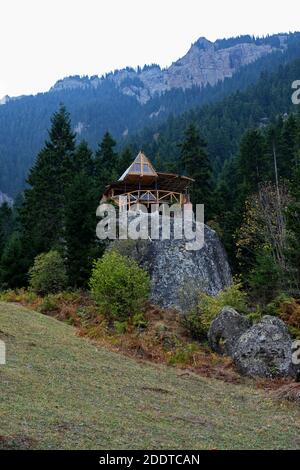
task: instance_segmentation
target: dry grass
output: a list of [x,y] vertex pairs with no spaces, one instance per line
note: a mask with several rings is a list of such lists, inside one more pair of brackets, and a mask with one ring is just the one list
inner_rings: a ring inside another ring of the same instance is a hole
[[168,364],[178,368],[192,371],[208,377],[212,377],[234,383],[238,383],[243,381],[234,368],[231,359],[219,356],[215,354],[206,346],[191,341],[182,326],[179,316],[176,311],[170,310],[163,310],[153,306],[148,305],[145,311],[145,319],[147,322],[147,328],[140,330],[129,326],[125,334],[118,335],[108,329],[103,319],[98,317],[98,323],[94,326],[90,324],[80,328],[79,335],[86,336],[110,350],[121,353],[139,360],[145,360],[160,364]]
[[281,400],[286,400],[300,404],[300,383],[290,383],[283,385],[276,390],[273,394],[273,397],[278,399]]
[[233,384],[197,375],[192,372],[139,361],[108,350],[77,336],[75,328],[54,319],[12,304],[0,303],[0,338],[7,343],[7,364],[0,367],[0,423],[0,448],[71,449],[226,449],[297,449],[300,445],[300,407],[288,402],[279,403],[263,391],[256,388],[251,380],[246,384]]
[[283,302],[281,303],[280,308],[280,318],[286,323],[290,326],[299,330],[300,330],[300,302],[294,299],[290,299],[289,301]]
[[160,309],[147,303],[144,313],[144,317],[148,327],[140,330],[129,323],[126,330],[123,334],[118,334],[99,312],[95,304],[86,292],[66,292],[42,298],[22,289],[18,291],[10,291],[3,295],[3,299],[10,302],[17,303],[78,327],[78,336],[86,337],[98,344],[110,350],[141,360],[167,364],[183,369],[188,369],[205,376],[217,378],[227,382],[238,383],[242,382],[242,378],[235,370],[231,359],[214,354],[208,347],[192,341],[183,327],[178,314],[175,310]]

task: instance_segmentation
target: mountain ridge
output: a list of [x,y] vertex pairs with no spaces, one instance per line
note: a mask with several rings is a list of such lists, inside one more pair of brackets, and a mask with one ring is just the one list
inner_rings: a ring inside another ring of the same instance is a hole
[[280,117],[285,121],[290,113],[299,113],[299,105],[294,104],[292,100],[292,84],[295,76],[300,76],[300,60],[299,58],[280,66],[276,71],[271,72],[267,71],[263,72],[257,82],[248,86],[244,91],[238,90],[214,102],[201,106],[195,107],[188,111],[176,116],[172,115],[166,120],[151,127],[145,127],[142,131],[131,137],[130,143],[136,150],[142,146],[147,155],[159,155],[160,161],[165,162],[171,154],[174,161],[179,158],[179,143],[183,138],[186,127],[192,122],[196,124],[200,131],[202,136],[207,143],[207,148],[216,174],[220,173],[226,160],[230,160],[238,150],[240,140],[247,129],[258,128],[262,129],[275,122]]
[[50,93],[68,89],[77,89],[96,88],[102,85],[105,80],[112,81],[124,94],[135,97],[140,103],[144,104],[157,94],[161,94],[174,88],[188,89],[194,86],[203,87],[207,85],[213,86],[227,78],[231,78],[240,68],[253,62],[273,52],[284,51],[287,46],[288,34],[281,33],[270,37],[256,39],[250,36],[219,40],[212,42],[202,36],[193,44],[185,55],[174,62],[169,67],[163,68],[156,64],[148,65],[136,69],[129,67],[111,72],[103,76],[81,77],[77,75],[58,80],[50,90]]

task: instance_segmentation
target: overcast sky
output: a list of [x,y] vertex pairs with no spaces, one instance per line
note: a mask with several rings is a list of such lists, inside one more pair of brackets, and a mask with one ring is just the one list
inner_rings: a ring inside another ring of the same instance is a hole
[[0,0],[0,56],[1,60],[0,89],[0,98],[4,95],[14,96],[48,90],[56,80],[74,74],[85,75],[102,74],[120,67],[142,65],[155,62],[165,67],[186,53],[191,44],[200,36],[204,36],[211,40],[243,34],[265,35],[271,33],[300,30],[298,1],[288,0],[281,2],[266,0],[140,0]]

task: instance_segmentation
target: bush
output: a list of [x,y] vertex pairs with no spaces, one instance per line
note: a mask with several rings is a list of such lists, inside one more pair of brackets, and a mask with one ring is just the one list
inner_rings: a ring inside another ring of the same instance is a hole
[[33,267],[29,270],[29,284],[33,291],[41,295],[45,295],[58,292],[67,287],[67,276],[65,266],[62,258],[57,251],[50,251],[46,253],[36,256]]
[[117,334],[121,335],[125,333],[127,330],[128,326],[128,322],[126,321],[121,322],[119,321],[115,321],[114,323],[114,327]]
[[0,292],[0,301],[9,302],[14,302],[19,303],[30,304],[34,303],[38,300],[38,296],[33,292],[22,288],[21,289],[17,289],[13,290],[11,289],[6,291]]
[[282,305],[287,304],[288,304],[294,300],[284,293],[282,293],[277,296],[269,303],[264,307],[263,312],[264,315],[279,316],[280,316],[281,310]]
[[300,304],[299,300],[297,300],[282,293],[276,297],[273,301],[266,306],[264,310],[264,314],[275,316],[277,316],[284,321],[287,325],[289,329],[292,336],[298,338],[300,337]]
[[196,352],[197,354],[198,350],[198,346],[192,343],[185,344],[183,343],[178,345],[177,346],[174,352],[171,352],[170,356],[169,354],[169,364],[174,366],[179,365],[186,365],[192,362],[193,362],[193,358]]
[[90,282],[90,286],[92,295],[104,315],[111,319],[123,321],[139,313],[142,306],[149,294],[150,286],[150,280],[148,274],[133,260],[120,254],[115,251],[109,251],[100,259],[94,262],[94,266]]
[[226,288],[214,297],[204,293],[200,293],[197,307],[195,308],[183,318],[184,325],[194,339],[201,340],[207,337],[207,333],[211,324],[215,317],[219,314],[223,307],[229,306],[242,313],[247,311],[246,293],[242,291],[242,287],[239,282],[235,282],[230,286]]
[[49,314],[57,311],[59,307],[58,306],[58,299],[52,294],[53,295],[50,294],[45,297],[42,302],[38,309],[40,313],[47,314]]

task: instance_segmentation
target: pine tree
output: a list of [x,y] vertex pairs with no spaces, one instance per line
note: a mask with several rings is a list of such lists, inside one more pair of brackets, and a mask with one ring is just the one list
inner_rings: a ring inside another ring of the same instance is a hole
[[97,243],[95,234],[97,221],[95,216],[98,200],[95,199],[93,170],[94,164],[92,152],[85,142],[81,142],[75,153],[73,166],[74,176],[71,183],[66,191],[65,230],[66,254],[66,262],[69,280],[72,286],[81,287],[85,285],[90,275],[93,259],[102,252],[102,247]]
[[237,172],[237,159],[232,159],[225,162],[214,192],[214,197],[215,221],[220,229],[218,232],[221,237],[227,253],[231,262],[231,266],[235,269],[237,268],[236,251],[236,247],[233,235],[242,222],[242,219],[244,207],[244,200],[238,199],[239,183]]
[[281,135],[281,144],[279,149],[278,160],[278,170],[280,178],[289,178],[292,176],[291,171],[294,166],[295,166],[296,160],[297,143],[296,142],[298,129],[297,128],[297,123],[296,119],[294,115],[290,115],[284,123]]
[[76,173],[83,172],[89,176],[93,177],[95,170],[95,165],[93,157],[93,152],[89,147],[86,141],[82,140],[74,152],[73,165],[73,174]]
[[131,147],[125,147],[123,151],[121,153],[119,157],[118,162],[117,169],[119,178],[122,174],[123,174],[133,161],[133,154],[130,148]]
[[23,287],[27,282],[27,278],[26,274],[27,270],[27,262],[24,255],[23,245],[19,234],[16,232],[11,235],[4,248],[0,261],[0,289],[15,288]]
[[191,124],[185,131],[183,142],[179,145],[180,149],[180,157],[179,164],[183,172],[195,180],[191,190],[191,202],[194,204],[205,204],[205,209],[206,219],[210,218],[212,211],[212,193],[213,189],[212,178],[212,171],[210,162],[206,150],[206,143],[201,137],[195,125]]
[[291,279],[294,286],[298,291],[298,295],[300,291],[300,166],[296,165],[294,168],[294,173],[293,178],[290,185],[293,202],[288,206],[287,210],[287,214],[288,242],[289,240],[288,246],[287,255],[291,269]]
[[36,255],[42,252],[46,252],[53,248],[63,249],[65,233],[65,219],[66,191],[72,179],[73,161],[75,146],[75,135],[72,131],[70,117],[63,105],[53,116],[51,120],[51,128],[49,132],[49,138],[40,152],[28,178],[28,182],[31,187],[25,191],[25,199],[21,211],[21,220],[23,228],[23,242],[26,248],[29,264],[31,264]]
[[117,172],[118,174],[118,156],[114,149],[116,142],[108,132],[106,132],[101,143],[99,145],[95,155],[95,167],[97,190],[99,194],[103,193],[106,185],[118,178]]
[[[1,262],[1,258],[5,245],[5,236],[3,228],[1,224],[0,225],[0,264]],[[0,265],[0,270],[1,268],[1,263]]]
[[258,185],[264,180],[267,170],[266,151],[264,138],[259,130],[249,130],[244,136],[241,141],[240,150],[237,161],[238,165],[238,174],[240,181],[240,186],[243,194],[240,195],[245,199],[251,194],[256,192],[258,189]]
[[11,207],[6,203],[5,203],[0,206],[0,258],[5,245],[13,230],[14,221],[13,218],[13,211]]

